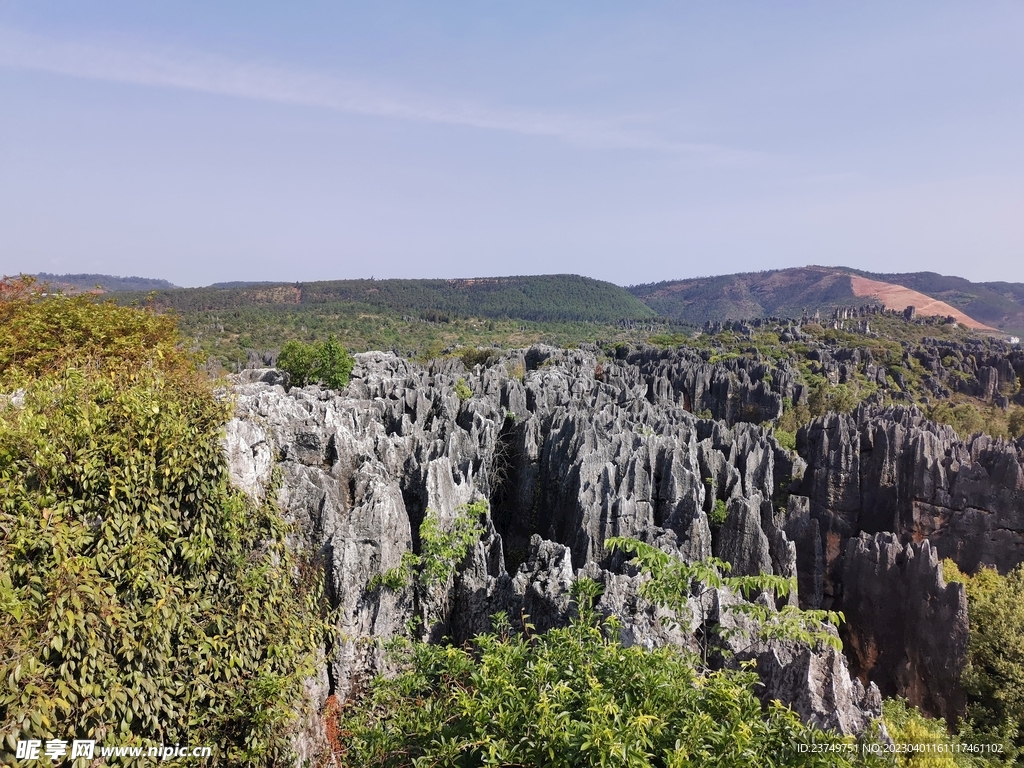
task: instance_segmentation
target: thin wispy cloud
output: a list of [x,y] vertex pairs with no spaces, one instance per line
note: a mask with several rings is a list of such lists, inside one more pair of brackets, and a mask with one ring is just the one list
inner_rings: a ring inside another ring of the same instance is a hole
[[689,143],[665,139],[623,126],[621,122],[529,110],[487,107],[471,102],[421,97],[351,79],[246,61],[240,61],[195,51],[167,48],[140,50],[56,40],[0,27],[0,67],[43,72],[94,80],[185,90],[260,101],[322,108],[353,114],[432,123],[555,138],[574,144],[610,148],[637,149],[689,154],[720,162],[735,162],[754,154],[708,143]]

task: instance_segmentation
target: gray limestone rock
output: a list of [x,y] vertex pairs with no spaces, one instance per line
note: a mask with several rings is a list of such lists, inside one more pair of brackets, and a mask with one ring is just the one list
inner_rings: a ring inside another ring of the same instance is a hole
[[[234,380],[236,412],[223,440],[234,482],[258,499],[274,491],[281,514],[293,526],[288,540],[300,558],[321,565],[337,624],[334,645],[323,650],[327,692],[343,702],[368,676],[389,667],[383,644],[397,636],[460,642],[490,627],[492,614],[503,610],[517,626],[526,619],[539,630],[566,624],[572,616],[571,585],[583,575],[605,586],[597,610],[620,617],[623,642],[653,647],[667,642],[695,649],[709,603],[678,624],[637,594],[643,577],[605,547],[609,536],[634,537],[691,561],[716,554],[732,562],[736,573],[796,576],[804,603],[819,605],[840,591],[836,536],[854,535],[861,503],[858,425],[842,416],[802,433],[803,459],[793,456],[757,425],[738,421],[742,416],[762,420],[780,412],[783,397],[797,397],[791,376],[767,385],[765,364],[732,360],[713,365],[694,353],[650,350],[599,363],[595,351],[538,347],[498,356],[468,371],[454,358],[422,366],[388,353],[357,354],[351,382],[343,392],[292,386],[276,370],[248,370]],[[774,696],[795,705],[806,718],[855,733],[875,710],[850,678],[842,654],[772,645],[759,650],[758,662]],[[445,583],[388,588],[373,581],[421,548],[420,527],[427,514],[450,527],[460,507],[480,497],[489,501],[483,534]],[[977,445],[978,463],[1012,481],[1015,468],[995,455],[1003,448]],[[730,514],[713,536],[708,516],[720,499]],[[463,402],[454,389],[463,379],[473,394]],[[724,421],[699,418],[691,411],[706,409]]]

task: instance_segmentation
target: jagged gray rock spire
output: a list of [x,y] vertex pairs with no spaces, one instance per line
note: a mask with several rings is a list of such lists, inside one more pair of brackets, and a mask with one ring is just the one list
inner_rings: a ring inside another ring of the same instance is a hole
[[827,415],[798,432],[797,445],[808,466],[790,501],[785,528],[798,547],[798,567],[802,604],[842,609],[848,618],[844,636],[853,667],[863,680],[875,681],[885,694],[900,694],[930,713],[954,721],[966,703],[958,681],[966,656],[968,613],[962,586],[944,584],[940,560],[949,557],[966,573],[987,565],[1005,573],[1024,559],[1024,439],[1016,444],[980,434],[967,441],[959,440],[953,428],[929,422],[916,407],[861,408],[852,416]]
[[[696,418],[689,410],[696,407],[738,419],[737,402],[758,415],[781,408],[781,398],[733,360],[728,368],[682,352],[599,362],[595,350],[564,350],[533,346],[466,371],[458,359],[422,366],[383,352],[357,355],[352,381],[342,394],[313,387],[285,389],[283,375],[271,369],[247,371],[235,378],[236,417],[228,424],[225,442],[234,481],[256,498],[265,494],[275,468],[281,473],[277,504],[294,529],[289,543],[303,557],[322,562],[338,625],[334,647],[324,649],[325,673],[310,693],[319,706],[330,693],[344,700],[362,678],[386,666],[381,641],[415,630],[426,639],[462,639],[489,628],[489,616],[502,609],[516,621],[526,613],[539,630],[568,622],[572,581],[586,575],[605,586],[598,609],[621,616],[626,643],[694,645],[699,625],[675,627],[660,610],[637,596],[640,579],[603,547],[609,536],[631,536],[691,560],[714,554],[730,561],[738,573],[772,572],[793,577],[804,555],[793,542],[813,539],[813,522],[801,527],[775,509],[805,465],[756,425]],[[851,680],[843,655],[834,652],[776,644],[749,649],[763,673],[765,697],[792,703],[807,720],[848,733],[861,731],[879,711],[878,690]],[[371,579],[400,564],[403,553],[418,548],[419,528],[428,510],[448,525],[460,506],[482,497],[491,501],[485,533],[453,577],[418,598],[411,589],[370,589]],[[713,530],[708,515],[718,499],[725,502],[729,516]],[[461,401],[454,386],[464,379],[473,396]],[[739,598],[721,591],[710,598],[719,606]],[[720,611],[694,612],[710,621],[727,621]],[[425,619],[419,630],[409,620]]]

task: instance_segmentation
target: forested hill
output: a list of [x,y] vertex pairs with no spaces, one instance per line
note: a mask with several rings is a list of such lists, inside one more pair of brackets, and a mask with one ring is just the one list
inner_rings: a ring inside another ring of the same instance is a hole
[[35,277],[42,282],[47,283],[53,287],[72,292],[90,292],[99,288],[102,292],[143,291],[164,290],[176,288],[174,284],[166,280],[139,277],[135,276],[124,277],[101,274],[66,274],[38,273]]
[[641,320],[655,317],[655,312],[626,290],[611,283],[574,275],[549,275],[448,280],[438,279],[347,280],[285,284],[260,284],[160,291],[152,298],[156,304],[183,312],[226,310],[255,305],[278,305],[329,310],[333,306],[339,309],[346,305],[441,322],[453,318],[517,319],[541,322],[574,321],[614,323],[624,320]]

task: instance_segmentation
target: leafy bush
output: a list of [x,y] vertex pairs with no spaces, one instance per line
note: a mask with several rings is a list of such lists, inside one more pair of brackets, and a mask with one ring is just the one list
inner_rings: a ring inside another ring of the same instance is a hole
[[9,385],[22,378],[31,378],[75,366],[110,367],[137,367],[154,361],[164,370],[190,370],[194,360],[180,348],[174,317],[120,307],[111,302],[98,302],[91,294],[71,297],[41,295],[33,278],[5,279],[0,282],[0,373]]
[[789,431],[782,429],[775,429],[774,434],[775,438],[779,445],[791,451],[796,451],[796,436],[795,431]]
[[973,404],[965,402],[956,405],[943,401],[932,408],[929,414],[930,418],[934,421],[952,426],[962,439],[968,439],[975,433],[984,431],[986,427],[986,421],[984,417]]
[[692,655],[671,646],[649,651],[640,646],[622,647],[614,619],[599,625],[591,606],[598,585],[582,578],[574,590],[580,614],[570,627],[537,635],[513,633],[505,615],[494,616],[495,633],[479,635],[465,648],[419,644],[406,647],[403,669],[395,679],[377,678],[366,698],[343,712],[339,731],[345,735],[341,764],[367,766],[679,766],[854,766],[857,753],[799,751],[800,744],[843,744],[841,737],[804,726],[795,713],[775,701],[764,712],[755,692],[756,674],[746,671],[700,672]]
[[455,384],[454,389],[461,402],[464,402],[468,400],[474,395],[472,390],[464,379],[459,379]]
[[475,365],[485,365],[490,358],[500,351],[493,348],[486,348],[466,347],[459,350],[457,353],[467,370],[471,370]]
[[1008,431],[1011,437],[1018,438],[1024,435],[1024,408],[1020,407],[1016,407],[1010,411],[1008,418]]
[[823,415],[828,412],[847,414],[855,410],[860,401],[856,393],[846,384],[832,385],[822,379],[811,384],[808,400],[808,407],[810,415],[815,417]]
[[465,557],[473,543],[478,540],[483,532],[480,519],[487,511],[488,506],[486,501],[481,499],[458,509],[452,521],[450,530],[445,530],[441,525],[436,515],[426,515],[420,527],[421,554],[419,560],[422,578],[425,584],[445,583]]
[[901,745],[913,745],[916,749],[896,754],[896,765],[900,768],[969,768],[979,764],[969,753],[946,752],[946,745],[954,744],[943,722],[925,717],[922,713],[902,699],[886,699],[883,703],[883,718],[887,731],[895,743]]
[[[1012,741],[1012,734],[980,730],[962,721],[958,734],[950,735],[944,722],[927,717],[903,699],[894,698],[883,701],[883,722],[894,743],[904,745],[904,751],[895,754],[895,765],[899,768],[992,768],[1015,765],[1018,752]],[[1003,747],[1002,752],[988,751],[993,748]]]
[[372,590],[381,585],[390,589],[399,589],[408,586],[414,581],[419,587],[445,583],[465,557],[473,544],[484,531],[479,519],[487,512],[488,506],[486,501],[482,499],[458,508],[448,530],[442,527],[436,513],[428,509],[420,526],[420,555],[406,551],[399,566],[388,570],[372,579],[367,587]]
[[283,347],[278,358],[277,367],[290,374],[293,385],[304,386],[310,383],[319,384],[330,389],[339,390],[347,386],[354,363],[353,359],[346,349],[331,334],[326,341],[310,345],[297,341],[289,341]]
[[[102,744],[212,744],[222,762],[270,764],[287,761],[287,725],[320,637],[315,578],[296,582],[292,573],[306,573],[284,548],[285,527],[269,502],[259,505],[230,487],[219,437],[230,407],[214,398],[211,384],[188,366],[172,325],[148,313],[80,299],[46,299],[22,293],[0,304],[0,312],[15,326],[26,320],[39,325],[34,337],[4,325],[3,333],[17,341],[0,382],[0,650],[0,731],[11,754],[19,738],[95,739]],[[63,351],[53,339],[52,321],[82,345]],[[2,393],[17,385],[22,391],[17,401]]]
[[1024,435],[1024,408],[1014,407],[1007,412],[990,403],[986,405],[973,400],[965,400],[960,402],[942,401],[934,405],[928,412],[929,417],[934,421],[952,426],[962,440],[967,440],[977,432],[984,432],[995,437],[1014,438]]
[[285,343],[280,352],[276,364],[279,369],[290,374],[292,385],[304,386],[314,379],[314,370],[316,362],[316,351],[315,346],[292,340]]
[[1016,737],[1019,724],[1024,722],[1024,564],[1002,577],[994,568],[982,568],[973,576],[963,575],[952,560],[943,560],[943,570],[946,580],[962,582],[967,593],[969,620],[968,662],[961,681],[968,696],[967,717],[972,727],[999,740]]
[[709,517],[709,522],[712,527],[720,527],[725,521],[728,515],[727,505],[722,499],[716,499]]

